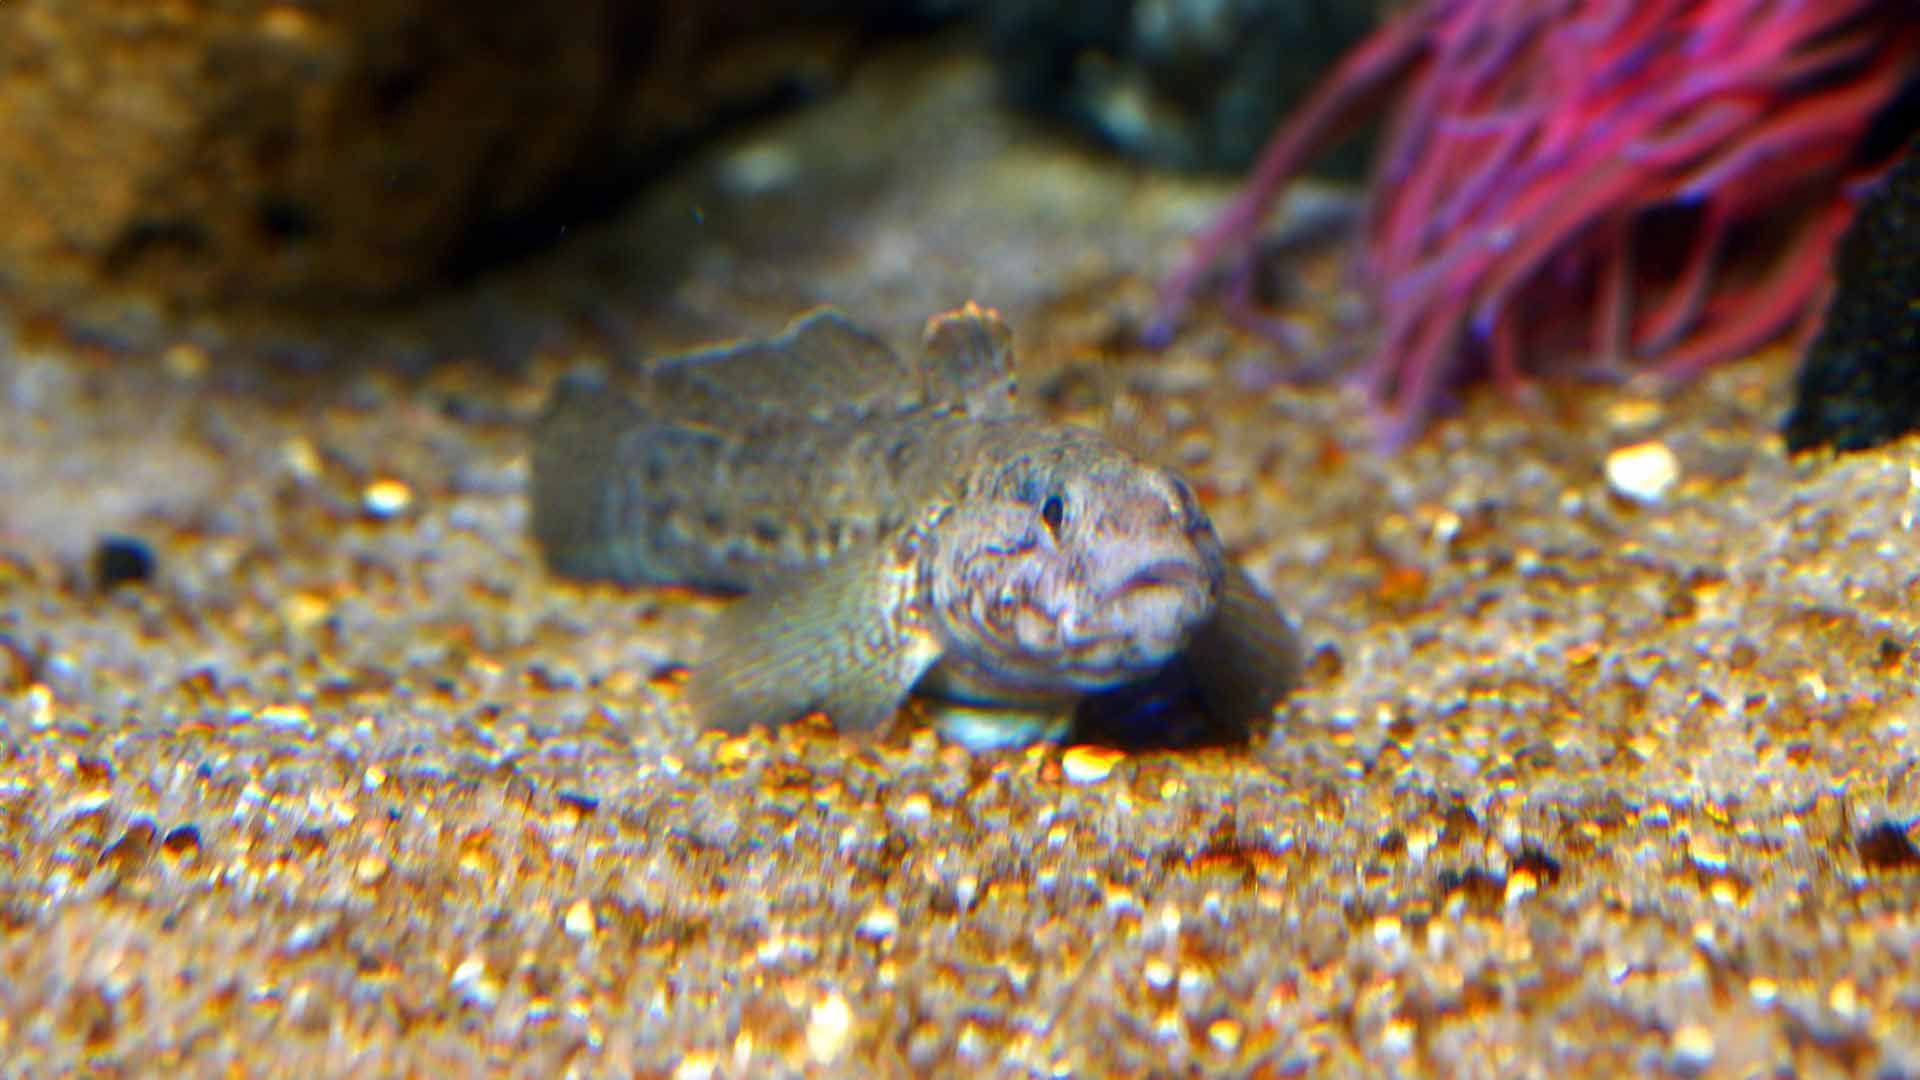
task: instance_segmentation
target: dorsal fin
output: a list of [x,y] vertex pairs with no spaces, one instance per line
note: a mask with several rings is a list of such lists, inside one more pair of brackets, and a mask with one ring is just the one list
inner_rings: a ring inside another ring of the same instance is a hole
[[781,333],[770,338],[737,342],[662,360],[650,371],[650,397],[663,413],[685,421],[706,423],[744,433],[770,417],[803,418],[822,423],[846,422],[918,408],[924,398],[921,372],[834,308],[818,308],[794,319]]
[[957,405],[976,418],[1010,417],[1015,411],[1016,394],[1011,332],[997,312],[970,301],[958,309],[937,315],[928,320],[923,337],[927,402],[931,405]]

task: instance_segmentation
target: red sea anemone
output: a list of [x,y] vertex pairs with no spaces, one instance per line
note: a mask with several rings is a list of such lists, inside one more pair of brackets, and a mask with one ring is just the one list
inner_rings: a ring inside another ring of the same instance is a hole
[[1831,249],[1879,162],[1861,160],[1864,134],[1920,67],[1920,6],[1909,0],[1428,0],[1388,22],[1347,57],[1304,108],[1276,132],[1249,182],[1166,283],[1153,335],[1163,337],[1207,270],[1224,256],[1237,260],[1232,296],[1248,305],[1258,226],[1284,185],[1341,126],[1398,80],[1405,85],[1377,165],[1359,264],[1377,307],[1382,336],[1361,377],[1390,444],[1417,430],[1449,385],[1483,372],[1511,392],[1531,373],[1569,367],[1605,372],[1644,369],[1675,379],[1752,350],[1818,313]]

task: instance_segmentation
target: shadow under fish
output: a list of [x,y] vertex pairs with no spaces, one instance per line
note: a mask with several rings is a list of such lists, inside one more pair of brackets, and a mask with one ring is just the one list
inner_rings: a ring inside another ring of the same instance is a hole
[[1174,473],[1143,462],[1092,430],[1043,422],[1017,412],[1010,332],[996,313],[973,304],[929,320],[919,359],[905,359],[831,308],[805,314],[776,336],[658,360],[625,385],[576,375],[562,380],[532,434],[532,529],[552,568],[565,575],[745,593],[716,618],[685,688],[684,701],[704,724],[733,732],[823,711],[843,733],[883,731],[910,691],[927,697],[941,732],[971,747],[1011,746],[1083,731],[1126,745],[1231,741],[1265,720],[1301,675],[1301,651],[1294,629],[1244,572],[1230,563],[1190,487]]

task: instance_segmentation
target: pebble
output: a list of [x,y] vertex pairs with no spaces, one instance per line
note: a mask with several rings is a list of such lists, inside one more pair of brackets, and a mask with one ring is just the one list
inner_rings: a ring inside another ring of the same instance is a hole
[[844,1052],[853,1024],[853,1015],[850,1005],[844,996],[835,991],[811,1008],[805,1031],[805,1039],[809,1054],[814,1062],[825,1065],[837,1060]]
[[1712,1062],[1716,1048],[1714,1036],[1705,1025],[1697,1023],[1681,1024],[1675,1031],[1673,1038],[1673,1051],[1676,1064],[1683,1070],[1690,1073],[1703,1070]]
[[891,940],[899,931],[899,915],[894,909],[884,904],[875,903],[862,917],[857,925],[856,933],[864,939],[880,941]]
[[1122,751],[1103,747],[1085,746],[1075,746],[1065,751],[1061,760],[1062,773],[1069,782],[1080,784],[1095,784],[1104,781],[1127,755]]
[[1618,448],[1608,455],[1604,468],[1609,487],[1620,496],[1640,503],[1657,503],[1668,493],[1679,479],[1680,467],[1677,457],[1667,445],[1658,441],[1649,441]]
[[362,494],[362,506],[368,515],[377,519],[389,519],[405,513],[413,503],[413,493],[409,486],[400,481],[388,478],[377,480],[367,485]]
[[100,588],[110,590],[118,586],[145,583],[152,578],[155,567],[155,560],[151,550],[144,542],[136,538],[116,535],[106,535],[99,539],[94,556],[94,572]]
[[577,940],[583,940],[591,937],[597,932],[597,921],[591,904],[585,897],[577,900],[568,908],[564,921],[564,927],[567,934]]

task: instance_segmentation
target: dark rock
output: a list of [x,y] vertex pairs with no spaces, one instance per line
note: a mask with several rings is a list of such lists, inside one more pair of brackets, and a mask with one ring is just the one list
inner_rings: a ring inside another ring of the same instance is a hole
[[[1117,148],[1159,164],[1182,168],[1240,170],[1250,165],[1278,121],[1313,88],[1342,53],[1375,26],[1387,5],[1379,0],[1089,0],[1071,5],[1035,0],[991,0],[983,12],[990,40],[1010,95],[1024,105],[1060,119]],[[1356,172],[1361,158],[1339,163]]]
[[1794,404],[1783,426],[1788,447],[1795,452],[1823,444],[1844,451],[1874,447],[1920,427],[1920,155],[1917,141],[1862,207],[1840,246],[1837,268],[1838,284],[1820,332],[1799,369]]

